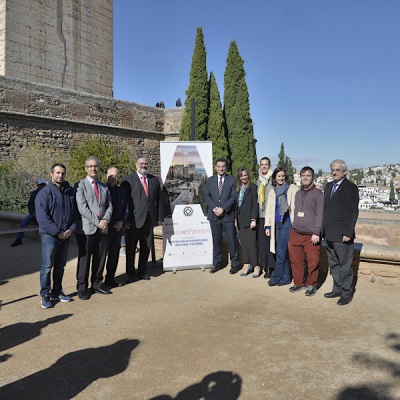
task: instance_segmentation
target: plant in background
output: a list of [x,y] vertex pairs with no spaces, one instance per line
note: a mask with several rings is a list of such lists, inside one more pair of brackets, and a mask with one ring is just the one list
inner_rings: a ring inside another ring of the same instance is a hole
[[98,158],[101,164],[100,168],[99,179],[104,182],[106,182],[106,177],[107,169],[112,166],[118,168],[122,176],[128,173],[132,170],[132,165],[134,165],[133,156],[127,149],[117,144],[117,142],[107,138],[90,136],[85,140],[77,143],[76,147],[71,151],[70,155],[69,170],[66,172],[71,184],[82,179],[86,176],[85,167],[85,161],[87,157],[92,155]]

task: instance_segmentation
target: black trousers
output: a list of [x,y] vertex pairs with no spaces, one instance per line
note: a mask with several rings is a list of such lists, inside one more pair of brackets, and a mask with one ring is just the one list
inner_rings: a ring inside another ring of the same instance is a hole
[[108,254],[106,268],[106,273],[105,282],[106,284],[114,282],[116,270],[118,265],[120,248],[121,244],[121,238],[123,233],[123,229],[117,230],[113,228],[109,228],[108,239]]
[[[135,275],[139,280],[146,274],[147,263],[150,251],[153,227],[149,216],[148,214],[144,225],[140,228],[125,229],[126,245],[126,274],[128,278],[135,278]],[[140,247],[138,266],[137,276],[136,276],[135,263],[135,257],[136,249],[138,242]]]
[[216,221],[210,221],[211,228],[213,241],[213,266],[220,266],[222,257],[222,233],[224,229],[228,242],[230,255],[231,267],[238,269],[240,265],[237,240],[236,234],[236,230],[234,222],[225,222],[219,219]]
[[92,235],[76,234],[79,251],[78,257],[77,280],[77,289],[78,293],[82,293],[83,291],[88,289],[88,282],[90,267],[92,268],[91,275],[91,285],[93,289],[97,289],[101,286],[103,279],[103,274],[107,251],[107,245],[108,235],[104,233],[103,235],[99,229]]
[[243,264],[248,264],[252,267],[259,265],[259,261],[256,236],[257,236],[257,230],[249,227],[241,228],[240,227],[239,232],[240,241],[242,252],[242,258]]
[[275,254],[270,252],[270,237],[265,234],[265,228],[264,226],[265,222],[265,218],[258,218],[258,244],[260,263],[260,267],[266,272],[270,269],[274,270],[276,261]]

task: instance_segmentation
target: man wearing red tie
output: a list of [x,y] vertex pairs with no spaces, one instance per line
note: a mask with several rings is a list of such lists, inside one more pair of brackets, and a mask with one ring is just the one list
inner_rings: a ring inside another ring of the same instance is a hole
[[[78,259],[77,284],[78,297],[83,300],[88,300],[93,292],[104,294],[110,294],[109,289],[103,284],[103,274],[107,251],[107,243],[108,225],[112,216],[112,205],[111,196],[107,186],[98,180],[98,176],[100,165],[100,161],[95,156],[89,156],[85,162],[85,169],[88,176],[80,181],[77,188],[76,199],[78,209],[81,216],[81,227],[84,235],[78,235],[82,241],[80,244],[80,255]],[[91,265],[92,269],[91,280],[91,291],[88,287],[88,278]]]
[[[128,209],[129,209],[125,232],[126,238],[126,264],[127,284],[137,280],[149,280],[150,278],[146,272],[147,263],[150,251],[153,228],[163,221],[163,205],[161,199],[161,189],[159,179],[155,176],[148,173],[149,162],[147,157],[142,156],[137,159],[136,166],[136,172],[125,176],[120,186],[125,189],[128,201]],[[138,241],[140,245],[140,249],[137,276],[134,265],[135,257],[135,252]]]

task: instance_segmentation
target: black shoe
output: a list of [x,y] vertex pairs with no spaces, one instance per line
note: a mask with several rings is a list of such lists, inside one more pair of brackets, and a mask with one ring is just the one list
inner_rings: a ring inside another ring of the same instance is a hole
[[132,283],[136,281],[136,278],[134,277],[127,277],[126,284],[128,284]]
[[285,286],[291,284],[289,283],[285,283],[287,284],[279,282],[275,285],[278,286]]
[[324,295],[325,298],[332,298],[341,297],[341,294],[334,291],[326,293]]
[[84,300],[89,300],[91,296],[91,295],[88,290],[85,290],[81,292],[78,292],[78,295],[79,299]]
[[220,269],[221,265],[219,264],[216,265],[211,267],[210,269],[210,273],[214,273],[218,271]]
[[236,268],[231,268],[229,272],[231,274],[236,274],[238,271],[238,269]]
[[337,303],[339,305],[347,305],[352,299],[353,298],[348,298],[348,299],[341,297],[340,298]]
[[103,285],[99,286],[99,287],[94,289],[95,293],[98,293],[107,295],[112,293],[108,288]]
[[16,247],[17,246],[22,245],[22,241],[20,239],[16,239],[10,246],[12,247]]
[[312,287],[312,289],[307,289],[305,295],[306,296],[311,296],[315,295],[317,291],[316,287]]
[[267,283],[269,285],[267,286],[273,287],[271,286],[276,286],[277,284],[272,282],[270,279]]
[[295,286],[297,285],[290,287],[289,290],[291,293],[295,293],[305,289],[307,289],[303,286]]
[[145,274],[146,275],[144,275],[139,279],[142,280],[143,280],[147,281],[151,279],[150,276],[149,276]]
[[114,280],[115,281],[107,282],[106,280],[105,284],[107,287],[112,288],[121,287],[125,285],[122,282],[118,282]]

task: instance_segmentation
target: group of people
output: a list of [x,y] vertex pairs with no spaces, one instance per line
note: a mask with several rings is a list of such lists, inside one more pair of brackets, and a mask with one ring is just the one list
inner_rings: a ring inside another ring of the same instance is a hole
[[222,236],[223,230],[228,241],[231,265],[230,274],[239,272],[240,266],[236,229],[238,230],[242,254],[243,267],[240,276],[246,276],[252,273],[253,278],[261,277],[263,270],[269,286],[281,286],[293,284],[289,289],[292,294],[305,289],[305,296],[314,296],[317,290],[318,268],[321,246],[321,239],[325,238],[329,264],[333,280],[333,290],[323,295],[327,298],[338,298],[338,305],[347,305],[352,299],[354,290],[352,261],[354,249],[355,227],[358,216],[358,187],[346,178],[348,165],[342,160],[333,160],[330,166],[333,181],[327,184],[324,193],[314,184],[314,170],[307,165],[300,170],[301,188],[288,182],[288,177],[285,170],[278,167],[272,173],[270,159],[264,156],[260,161],[259,177],[256,185],[252,183],[249,171],[246,167],[239,168],[236,179],[226,173],[227,163],[225,158],[217,158],[215,166],[216,174],[207,180],[205,195],[213,241],[213,265],[209,272],[214,273],[221,269],[222,249]]
[[[157,177],[148,173],[148,157],[138,157],[136,164],[136,172],[126,175],[118,187],[119,173],[118,168],[112,167],[107,170],[107,183],[103,183],[98,180],[100,161],[96,156],[90,156],[85,161],[86,177],[71,187],[65,179],[66,167],[60,163],[54,164],[51,168],[49,183],[37,193],[35,200],[35,208],[42,248],[42,260],[40,274],[40,286],[41,304],[43,308],[51,308],[55,301],[67,302],[71,301],[71,297],[64,294],[62,288],[62,278],[67,260],[70,238],[75,233],[78,246],[77,285],[78,297],[82,300],[89,300],[93,293],[111,294],[110,289],[124,284],[115,280],[115,274],[118,262],[122,234],[125,230],[126,250],[126,264],[127,284],[139,280],[149,280],[146,269],[151,244],[153,228],[163,220],[163,206],[161,202],[161,187]],[[135,268],[135,255],[138,242],[140,246],[137,272]]]
[[[241,276],[252,274],[253,279],[264,275],[270,287],[294,284],[288,290],[293,293],[305,290],[305,296],[312,296],[317,292],[318,267],[322,238],[325,238],[329,264],[333,280],[333,290],[325,294],[326,299],[339,297],[338,304],[347,305],[353,297],[353,273],[352,264],[356,223],[358,216],[358,188],[346,178],[347,166],[343,160],[335,160],[330,164],[333,181],[327,184],[324,193],[314,183],[314,170],[307,165],[300,170],[301,188],[288,182],[286,171],[278,167],[272,172],[270,158],[262,157],[257,184],[252,183],[249,171],[246,167],[240,167],[235,178],[227,173],[227,160],[219,157],[215,164],[216,174],[206,180],[205,195],[213,242],[213,264],[209,272],[214,273],[222,268],[222,237],[224,231],[228,242],[231,267],[229,273],[234,274],[241,270]],[[62,278],[67,260],[70,237],[75,234],[78,246],[77,281],[77,293],[80,300],[89,300],[94,293],[111,294],[111,289],[124,284],[115,280],[122,235],[125,231],[126,257],[126,283],[149,279],[146,268],[152,242],[153,228],[164,220],[160,181],[157,177],[148,173],[149,159],[143,155],[136,160],[136,172],[126,175],[119,186],[119,170],[113,166],[107,170],[107,183],[99,182],[100,159],[90,155],[85,161],[86,177],[71,187],[66,180],[66,167],[60,163],[52,165],[48,184],[42,179],[37,182],[38,188],[33,194],[34,208],[30,207],[30,219],[33,215],[39,224],[42,252],[42,260],[40,273],[41,303],[43,308],[53,307],[54,301],[69,302],[71,298],[62,292]],[[140,249],[137,271],[135,267],[135,255],[138,242]],[[237,233],[241,244],[243,268],[239,259]]]

